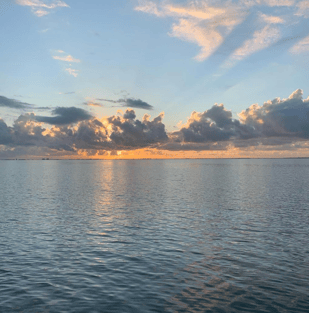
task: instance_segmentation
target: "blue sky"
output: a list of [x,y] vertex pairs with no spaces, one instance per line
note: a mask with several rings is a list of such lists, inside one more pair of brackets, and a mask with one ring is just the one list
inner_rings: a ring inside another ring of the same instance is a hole
[[[99,118],[114,115],[118,109],[125,110],[125,104],[118,100],[140,99],[154,108],[149,112],[135,106],[135,113],[140,120],[146,112],[155,117],[161,112],[165,112],[164,123],[168,132],[174,131],[181,120],[184,125],[193,111],[202,112],[209,109],[216,103],[222,103],[233,113],[233,117],[253,104],[263,105],[265,101],[281,98],[288,98],[296,89],[302,89],[306,99],[309,94],[308,84],[309,28],[309,1],[277,0],[210,1],[206,0],[188,1],[159,1],[120,0],[116,1],[52,0],[8,0],[0,2],[0,20],[2,47],[0,51],[0,96],[47,109],[34,110],[35,114],[49,116],[56,107],[77,107],[89,111]],[[10,126],[21,113],[31,112],[27,109],[19,110],[4,105],[1,109],[1,116]],[[113,100],[114,103],[97,99]]]

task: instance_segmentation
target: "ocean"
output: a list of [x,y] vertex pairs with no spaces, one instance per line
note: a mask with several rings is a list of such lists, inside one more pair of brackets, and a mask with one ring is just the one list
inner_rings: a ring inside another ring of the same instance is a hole
[[309,312],[309,159],[303,159],[205,160],[92,160],[0,161],[0,312],[44,313],[48,312],[237,312]]

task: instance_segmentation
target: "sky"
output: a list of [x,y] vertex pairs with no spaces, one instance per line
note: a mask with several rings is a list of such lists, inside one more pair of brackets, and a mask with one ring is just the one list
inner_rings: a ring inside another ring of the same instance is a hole
[[247,157],[309,157],[309,88],[308,84],[309,56],[309,0],[243,0],[239,1],[177,0],[120,0],[116,1],[94,0],[0,0],[0,32],[2,44],[0,54],[0,159],[31,158],[168,158]]

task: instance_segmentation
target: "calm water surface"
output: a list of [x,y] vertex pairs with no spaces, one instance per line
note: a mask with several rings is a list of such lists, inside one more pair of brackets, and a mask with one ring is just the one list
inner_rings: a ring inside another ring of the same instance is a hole
[[0,312],[196,312],[309,312],[309,160],[291,160],[186,160],[100,161],[0,161]]

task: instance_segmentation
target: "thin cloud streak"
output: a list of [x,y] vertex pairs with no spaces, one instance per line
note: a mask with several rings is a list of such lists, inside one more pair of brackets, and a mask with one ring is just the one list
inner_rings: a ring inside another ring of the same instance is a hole
[[49,14],[51,9],[52,10],[58,7],[65,7],[69,8],[69,5],[63,1],[57,0],[53,1],[49,4],[44,1],[36,0],[16,0],[16,4],[23,6],[27,6],[31,7],[32,10],[35,15],[39,17],[42,17]]
[[32,107],[33,107],[33,105],[23,102],[13,99],[8,98],[4,96],[0,96],[0,107],[4,107],[16,109],[28,109]]
[[53,59],[62,61],[67,62],[73,62],[78,63],[81,61],[78,59],[76,59],[71,56],[72,55],[68,55],[66,56],[53,56],[52,55]]
[[113,100],[109,99],[98,99],[96,100],[101,101],[108,102],[116,104],[120,104],[120,106],[125,107],[138,108],[148,110],[152,110],[153,108],[154,107],[146,102],[145,102],[140,99],[128,98],[124,99]]

